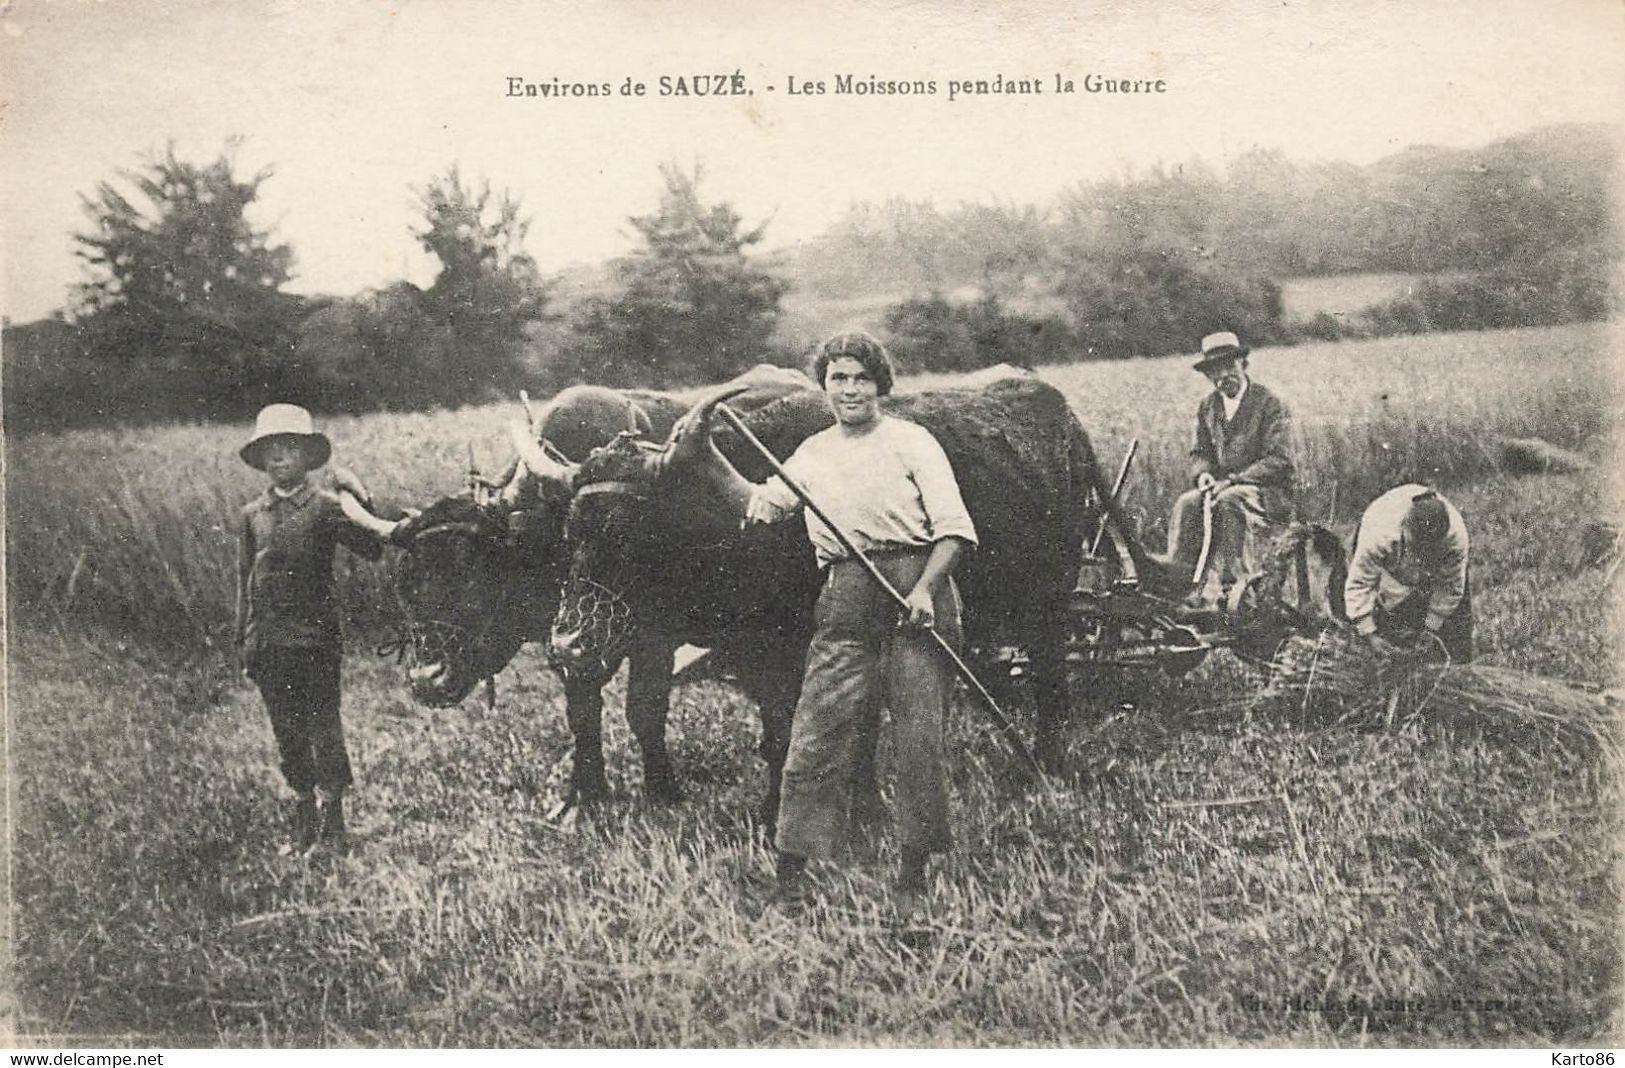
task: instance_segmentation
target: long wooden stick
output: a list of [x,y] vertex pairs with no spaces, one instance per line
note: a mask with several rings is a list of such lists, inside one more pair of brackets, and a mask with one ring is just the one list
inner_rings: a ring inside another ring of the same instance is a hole
[[1215,497],[1212,493],[1204,492],[1202,505],[1203,535],[1199,556],[1191,580],[1192,584],[1201,584],[1208,563],[1213,541],[1213,516]]
[[[895,588],[870,559],[829,517],[785,469],[776,457],[752,432],[729,406],[718,403],[716,410],[745,440],[757,450],[784,483],[823,524],[847,553],[862,565],[869,575],[892,600],[906,612],[908,608],[906,597]],[[1013,749],[1043,782],[1045,777],[1042,769],[994,698],[945,638],[933,628],[925,628],[942,652],[946,654],[960,676],[979,697],[995,721],[1004,731]]]
[[[1131,441],[1111,490],[1110,501],[1115,503],[1120,496],[1133,460],[1138,450],[1138,438]],[[1107,502],[1102,502],[1103,511],[1089,553],[1090,557],[1097,556],[1110,518],[1110,510]]]

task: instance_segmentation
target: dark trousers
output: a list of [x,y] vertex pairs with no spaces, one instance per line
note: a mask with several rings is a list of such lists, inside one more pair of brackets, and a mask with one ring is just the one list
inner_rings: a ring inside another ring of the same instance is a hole
[[[792,724],[789,752],[784,769],[777,846],[783,852],[824,860],[837,860],[850,840],[850,805],[859,753],[877,723],[882,703],[889,709],[895,764],[896,818],[902,847],[923,853],[944,851],[951,845],[944,728],[954,681],[953,666],[924,631],[898,627],[899,610],[856,561],[839,561],[830,566],[815,612],[816,632],[809,648],[801,696]],[[898,590],[907,593],[919,578],[930,551],[876,555],[875,564]],[[960,601],[951,579],[943,583],[934,600],[936,630],[954,646],[960,644]]]
[[1287,517],[1278,500],[1279,495],[1252,484],[1237,484],[1227,487],[1213,502],[1213,530],[1209,557],[1202,576],[1193,575],[1204,533],[1204,490],[1190,489],[1176,499],[1171,518],[1167,559],[1181,582],[1201,587],[1209,574],[1217,574],[1223,586],[1237,579],[1249,579],[1263,570],[1262,556],[1271,535],[1286,523]]
[[289,786],[302,794],[316,787],[337,792],[353,781],[340,718],[339,653],[336,649],[268,649],[254,653],[248,662],[249,673],[260,689],[279,749],[281,770]]
[[[1414,590],[1390,610],[1378,606],[1374,614],[1378,634],[1388,637],[1396,633],[1419,632],[1424,627],[1432,592],[1424,586]],[[1469,663],[1473,656],[1473,626],[1471,600],[1471,582],[1469,577],[1466,589],[1459,605],[1438,631],[1438,637],[1453,664]]]

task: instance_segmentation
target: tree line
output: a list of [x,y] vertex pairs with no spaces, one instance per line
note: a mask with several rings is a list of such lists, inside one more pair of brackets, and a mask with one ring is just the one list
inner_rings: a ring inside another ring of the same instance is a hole
[[[1568,125],[1540,129],[1472,150],[1414,147],[1364,168],[1346,163],[1296,163],[1277,150],[1247,151],[1221,175],[1199,161],[1075,185],[1044,206],[969,204],[950,210],[907,199],[858,204],[801,252],[792,268],[801,285],[830,300],[901,288],[919,295],[889,308],[888,323],[902,352],[918,365],[950,370],[1006,360],[1022,363],[1164,354],[1187,350],[1195,337],[1221,326],[1261,343],[1556,323],[1606,317],[1612,265],[1621,255],[1609,204],[1616,163],[1613,140],[1604,126]],[[1280,279],[1390,271],[1420,277],[1411,293],[1364,308],[1293,321],[1282,303]]]
[[[74,238],[87,272],[69,307],[43,321],[4,329],[6,418],[15,427],[149,420],[239,418],[271,399],[291,399],[325,411],[412,409],[474,402],[581,381],[662,387],[720,380],[758,361],[797,362],[779,330],[783,299],[793,284],[809,298],[836,301],[884,295],[883,330],[906,368],[956,370],[1003,362],[1029,364],[1182,352],[1210,329],[1233,328],[1254,343],[1569,321],[1607,315],[1609,271],[1619,255],[1608,198],[1615,160],[1604,128],[1549,127],[1474,150],[1412,148],[1365,168],[1343,163],[1295,163],[1276,150],[1246,152],[1221,175],[1198,161],[1077,184],[1046,205],[968,204],[949,210],[907,200],[855,204],[821,236],[775,258],[760,253],[766,224],[749,225],[729,204],[704,201],[701,170],[662,166],[655,209],[629,219],[637,246],[601,270],[588,297],[563,302],[527,250],[531,227],[517,198],[449,168],[412,188],[419,214],[411,235],[440,265],[427,290],[403,280],[347,298],[290,295],[294,250],[248,218],[272,170],[239,175],[232,143],[207,164],[180,159],[171,147],[82,195],[87,226]],[[1411,294],[1348,315],[1289,321],[1278,282],[1281,277],[1387,270],[1427,276]]]

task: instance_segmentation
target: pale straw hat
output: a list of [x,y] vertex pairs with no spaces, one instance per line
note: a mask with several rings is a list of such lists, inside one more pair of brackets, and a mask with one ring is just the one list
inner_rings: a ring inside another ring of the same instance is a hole
[[331,441],[324,435],[315,431],[312,417],[308,410],[295,404],[279,404],[266,406],[258,414],[252,439],[239,450],[240,457],[249,465],[260,470],[264,470],[263,450],[267,440],[278,437],[298,438],[306,450],[312,469],[322,467],[331,456]]

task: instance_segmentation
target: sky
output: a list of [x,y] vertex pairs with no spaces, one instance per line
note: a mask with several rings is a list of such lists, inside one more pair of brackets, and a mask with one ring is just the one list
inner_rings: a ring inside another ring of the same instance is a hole
[[[1293,158],[1368,163],[1413,144],[1473,147],[1544,124],[1625,117],[1625,4],[1612,0],[1403,0],[1171,2],[835,3],[417,0],[0,0],[0,311],[21,323],[63,307],[82,270],[71,235],[87,228],[80,198],[172,142],[181,158],[207,163],[235,136],[239,174],[274,167],[251,217],[295,249],[294,292],[348,294],[403,278],[427,285],[435,267],[409,233],[420,216],[412,191],[456,163],[463,175],[515,193],[532,222],[528,249],[545,270],[616,256],[632,246],[626,218],[655,208],[662,162],[703,166],[705,200],[729,200],[751,223],[769,219],[766,246],[779,248],[818,234],[854,202],[902,196],[949,208],[964,202],[1044,203],[1072,184],[1122,170],[1200,159],[1216,167],[1254,147],[1280,148]],[[659,97],[659,77],[740,72],[752,96]],[[933,96],[860,96],[835,93],[836,75],[937,82]],[[611,85],[609,97],[509,97],[510,78],[538,84],[557,80]],[[1037,79],[1042,93],[948,98],[950,80],[992,79]],[[1165,82],[1163,93],[1088,93],[1088,75]],[[825,83],[825,94],[790,94],[790,81]],[[645,97],[619,95],[626,78],[646,84]],[[1055,93],[1057,73],[1077,91]]]

